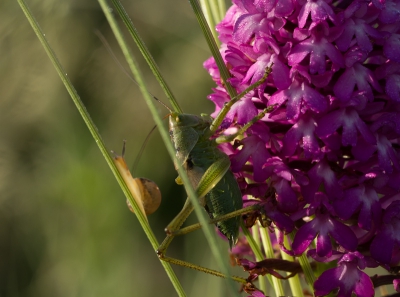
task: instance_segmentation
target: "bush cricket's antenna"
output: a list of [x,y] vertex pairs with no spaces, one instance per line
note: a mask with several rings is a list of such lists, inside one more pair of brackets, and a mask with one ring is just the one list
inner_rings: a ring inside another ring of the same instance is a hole
[[[115,55],[106,39],[98,29],[97,28],[94,32],[98,37],[106,49],[113,59],[114,61],[127,77],[129,77],[138,87],[139,85],[132,77],[129,73],[123,66]],[[172,111],[165,103],[160,100],[154,95],[151,92],[147,91],[152,97],[162,105],[171,113],[172,113]]]

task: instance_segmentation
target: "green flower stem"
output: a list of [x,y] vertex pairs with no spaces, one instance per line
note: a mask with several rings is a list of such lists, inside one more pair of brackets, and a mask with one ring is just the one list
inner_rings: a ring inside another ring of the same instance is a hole
[[[215,5],[206,0],[198,0],[200,1],[200,5],[204,14],[204,15],[209,27],[211,28],[215,28],[215,21],[216,17],[218,17],[215,13],[216,9]],[[211,30],[212,36],[213,34],[213,38],[217,43],[217,37],[216,32],[215,30]]]
[[[261,247],[261,242],[260,231],[258,225],[255,224],[252,228],[252,236],[255,242],[258,247]],[[267,288],[266,277],[261,275],[258,277],[259,283],[259,287],[263,292],[267,293]],[[262,261],[263,259],[256,256],[256,261]]]
[[[261,228],[261,236],[263,244],[265,255],[266,253],[266,258],[273,259],[275,255],[274,256],[274,251],[272,245],[269,234],[268,233],[268,228]],[[272,281],[276,296],[285,296],[281,280],[273,276],[272,277]]]
[[[175,157],[175,151],[172,145],[169,134],[162,121],[164,121],[157,112],[155,100],[151,98],[145,87],[138,68],[137,68],[130,50],[129,49],[114,18],[104,0],[99,0],[103,10],[109,22],[119,44],[123,52],[135,79],[138,83],[143,96],[158,127],[162,138],[169,154],[173,160]],[[229,271],[227,263],[223,259],[223,257],[218,247],[217,238],[216,234],[212,226],[208,224],[208,218],[199,203],[194,190],[185,171],[180,165],[178,171],[179,175],[183,181],[187,193],[194,207],[194,210],[201,224],[212,253],[216,262],[223,274],[229,276]],[[136,30],[133,30],[133,25],[121,3],[116,0],[112,0],[113,3],[117,11],[125,23],[128,29],[142,51],[142,53],[146,60],[149,61],[151,56]],[[227,280],[233,296],[239,296],[235,285],[232,279],[228,277]]]
[[[244,224],[242,220],[241,222],[241,225],[242,231],[244,234],[253,252],[256,257],[256,259],[264,259],[261,251],[254,238]],[[267,276],[267,280],[268,278],[270,284],[273,285],[272,276],[268,274]],[[266,293],[268,292],[263,292]]]
[[[106,148],[104,143],[95,125],[72,84],[62,66],[48,42],[37,21],[36,21],[24,0],[18,0],[18,2],[25,15],[49,57],[66,88],[76,106],[106,161],[117,180],[126,197],[132,206],[139,221],[153,248],[156,249],[159,245],[144,215],[140,210],[136,202],[116,167],[110,154]],[[169,264],[165,262],[161,261],[161,263],[169,276],[179,296],[186,296],[180,283]]]
[[219,6],[218,8],[219,3],[217,1],[211,0],[204,0],[210,8],[211,13],[213,17],[212,23],[209,22],[209,26],[211,30],[212,31],[216,41],[218,42],[217,33],[215,29],[217,23],[218,23],[221,21],[219,11],[220,13]]
[[[299,275],[300,274],[296,274],[295,276],[288,279],[291,290],[291,295],[293,296],[300,297],[304,297],[303,291],[300,280]],[[291,261],[293,262],[294,261],[294,257],[291,256],[281,250],[281,255],[283,260]],[[286,234],[284,237],[284,245],[286,246],[290,245],[289,244]],[[278,231],[279,230],[276,230],[276,234]]]
[[[226,6],[226,4],[224,0],[217,0],[217,6],[219,10],[219,20],[218,20],[219,22],[224,18],[227,11]],[[214,1],[215,3],[215,0]]]
[[[303,253],[298,259],[304,273],[306,281],[307,282],[312,293],[313,293],[313,285],[315,281],[315,276],[310,264],[310,263],[307,258],[306,253]],[[294,232],[293,232],[288,235],[293,242],[294,235]]]

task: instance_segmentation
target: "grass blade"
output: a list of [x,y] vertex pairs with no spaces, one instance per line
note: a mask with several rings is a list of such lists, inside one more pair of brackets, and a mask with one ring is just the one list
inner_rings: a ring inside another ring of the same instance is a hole
[[[185,188],[195,208],[195,212],[203,228],[202,229],[205,234],[214,257],[221,270],[225,275],[229,275],[229,271],[226,262],[222,260],[223,258],[217,244],[217,238],[214,230],[208,223],[209,219],[202,208],[199,204],[194,190],[185,171],[181,167],[177,169],[185,185]],[[165,127],[161,124],[159,124],[162,120],[156,111],[155,102],[146,91],[142,91],[142,93],[148,106],[151,111],[155,121],[158,126],[165,145],[172,159],[175,159],[175,152],[171,142],[169,134]],[[116,10],[120,15],[134,39],[140,45],[138,45],[147,62],[154,61],[151,56],[139,35],[138,34],[133,25],[125,10],[119,1],[115,0],[112,0]],[[119,31],[118,32],[114,31],[121,48],[126,56],[125,56],[135,78],[138,79],[135,75],[139,72],[134,63],[129,62],[134,59],[133,58],[124,39]],[[232,293],[237,295],[238,293],[232,280],[228,278],[228,280],[231,284]],[[104,9],[104,12],[111,15],[108,9]],[[148,64],[152,70],[156,68]],[[104,2],[104,0],[100,0],[99,1]]]
[[[152,246],[156,249],[159,245],[152,231],[140,209],[116,167],[111,156],[104,143],[96,127],[79,96],[68,77],[62,66],[48,42],[38,23],[29,9],[24,0],[18,0],[18,2],[25,15],[43,46],[72,99],[93,137],[106,161],[117,180],[126,197],[130,202],[134,209],[137,217]],[[179,296],[186,296],[176,276],[168,263],[161,261]]]
[[227,80],[230,78],[230,74],[224,62],[220,52],[209,25],[208,24],[201,8],[197,1],[198,0],[189,0],[190,3],[197,19],[212,54],[217,64],[221,77],[224,81],[225,87],[231,98],[235,97],[237,94],[234,88],[230,84]]

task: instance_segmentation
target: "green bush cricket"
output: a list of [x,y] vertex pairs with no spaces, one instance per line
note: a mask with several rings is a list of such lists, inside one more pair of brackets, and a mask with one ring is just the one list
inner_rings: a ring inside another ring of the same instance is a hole
[[[210,139],[215,133],[224,117],[218,115],[215,120],[206,115],[199,116],[175,112],[171,110],[163,103],[153,96],[158,101],[170,111],[169,120],[169,129],[172,142],[176,151],[175,168],[182,166],[187,174],[191,183],[196,192],[200,205],[204,207],[211,219],[210,223],[215,223],[219,230],[228,240],[231,249],[238,240],[240,221],[240,215],[257,209],[253,206],[243,209],[242,196],[239,186],[233,174],[230,170],[230,161],[228,156],[217,148],[218,143],[231,141],[238,136],[242,134],[254,123],[265,115],[269,110],[264,110],[234,134]],[[156,252],[160,259],[175,264],[194,269],[210,274],[224,277],[226,276],[216,271],[177,259],[164,256],[166,251],[174,236],[188,233],[202,227],[198,224],[180,229],[183,224],[193,210],[192,202],[188,197],[182,210],[165,229],[167,236]],[[221,114],[246,94],[265,80],[272,70],[268,67],[262,80],[251,86],[227,104]],[[119,166],[124,165],[124,170],[118,169],[122,172],[128,170],[122,156],[115,156],[115,161]],[[244,278],[232,277],[235,281],[244,282]],[[182,179],[178,176],[176,183],[183,185]],[[144,187],[135,183],[133,187],[138,189]],[[152,200],[142,195],[138,195],[144,200]],[[143,203],[139,201],[139,206]]]
[[[217,144],[231,141],[239,135],[243,134],[250,126],[265,115],[269,110],[265,109],[233,135],[218,137],[210,140],[222,122],[225,111],[246,94],[265,81],[271,70],[270,66],[260,81],[251,86],[229,102],[214,120],[204,115],[200,117],[195,115],[172,112],[169,117],[169,129],[172,141],[176,152],[175,167],[182,166],[186,172],[199,200],[200,205],[202,205],[218,228],[227,238],[231,248],[237,241],[240,223],[240,214],[254,210],[254,207],[242,209],[242,196],[237,182],[233,174],[230,170],[230,161],[228,156],[217,148]],[[172,240],[173,236],[187,233],[201,227],[197,224],[186,228],[179,229],[193,210],[191,202],[188,197],[182,210],[166,228],[167,236],[157,251],[160,259],[176,264],[186,266],[182,261],[165,256],[166,249]],[[189,267],[215,275],[214,271],[190,265]],[[181,183],[180,176],[176,182]]]
[[[169,110],[169,132],[176,154],[174,161],[176,170],[182,166],[189,178],[191,185],[196,191],[196,195],[199,200],[200,205],[204,207],[212,222],[216,224],[220,231],[228,240],[230,248],[234,246],[238,239],[241,214],[254,210],[254,207],[243,209],[242,196],[237,182],[233,174],[230,170],[230,161],[228,156],[216,147],[219,143],[232,141],[236,137],[244,133],[251,125],[264,116],[268,110],[264,110],[235,134],[227,136],[222,136],[212,139],[230,107],[245,95],[265,81],[271,70],[270,66],[261,80],[248,88],[229,102],[221,111],[215,120],[206,115],[197,116],[173,111],[151,93],[150,95]],[[166,251],[174,236],[185,234],[200,228],[199,224],[180,229],[182,225],[193,210],[193,205],[188,197],[185,204],[181,211],[165,229],[167,236],[156,252],[161,260],[220,276],[225,276],[216,271],[176,259],[165,256]],[[118,166],[121,174],[126,175],[127,167],[123,157],[125,146],[125,141],[122,156],[115,156],[114,160]],[[139,182],[133,180],[128,170],[129,179],[126,183],[137,191],[146,187]],[[122,67],[116,58],[107,42],[100,32],[96,32],[102,42],[118,65]],[[140,207],[146,200],[151,201],[151,197],[144,197],[144,195],[135,195],[144,201],[137,201]],[[176,180],[178,184],[183,185],[182,179],[178,176]],[[147,211],[142,210],[143,214],[148,215]],[[136,85],[137,81],[130,77]],[[161,195],[157,187],[157,195]],[[242,282],[241,278],[233,278]],[[131,212],[132,208],[127,200]],[[156,185],[152,182],[153,189]]]

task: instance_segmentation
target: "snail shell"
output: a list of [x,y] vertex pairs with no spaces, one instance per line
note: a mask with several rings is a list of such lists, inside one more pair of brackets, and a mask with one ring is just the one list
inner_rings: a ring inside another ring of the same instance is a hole
[[[138,206],[141,211],[147,219],[147,215],[154,213],[160,205],[161,201],[161,193],[156,183],[148,179],[144,178],[133,178],[123,157],[121,156],[114,156],[113,160],[117,168],[128,187]],[[127,204],[130,210],[133,212],[133,207],[127,199]]]

